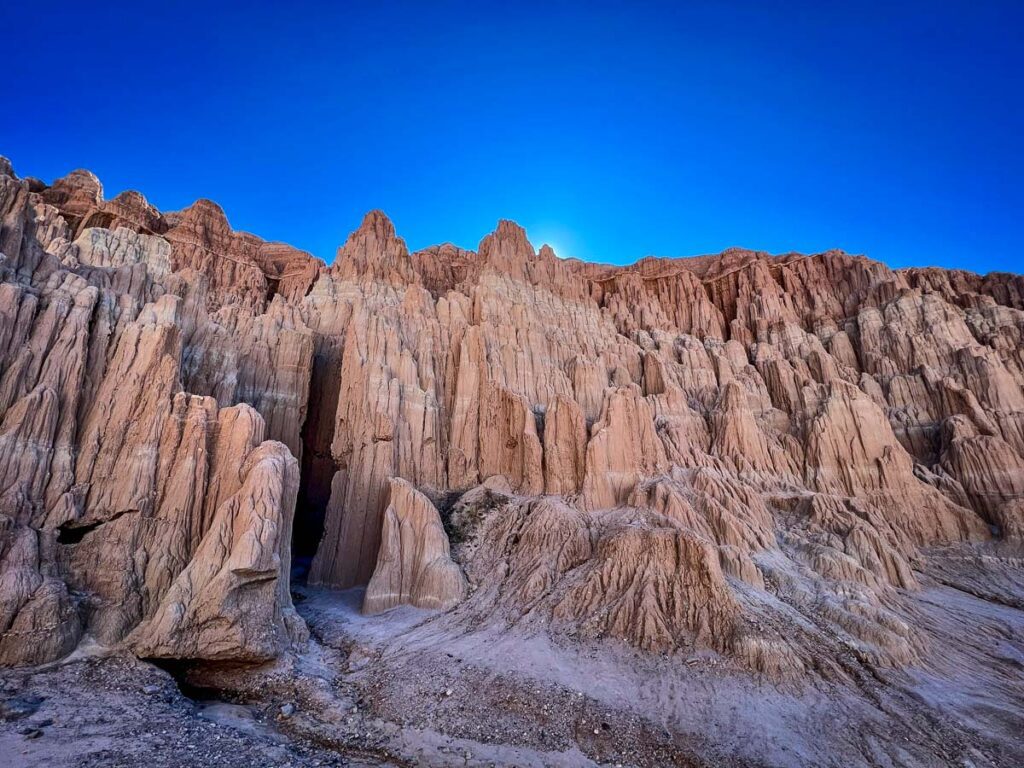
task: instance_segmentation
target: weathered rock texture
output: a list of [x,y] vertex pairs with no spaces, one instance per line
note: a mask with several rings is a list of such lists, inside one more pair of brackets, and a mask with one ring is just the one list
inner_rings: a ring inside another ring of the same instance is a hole
[[84,633],[107,645],[124,644],[143,656],[186,659],[267,660],[306,635],[289,595],[290,546],[314,339],[298,313],[271,290],[298,269],[317,272],[321,266],[308,256],[230,231],[219,208],[201,201],[183,214],[164,217],[135,192],[104,202],[98,180],[81,170],[40,191],[9,173],[0,174],[0,572],[0,664],[45,662],[69,653]]
[[293,515],[297,542],[319,542],[308,573],[311,583],[340,587],[368,584],[365,611],[380,612],[400,603],[448,609],[465,622],[498,620],[578,636],[615,638],[645,649],[710,648],[771,675],[838,672],[849,656],[876,664],[905,665],[928,651],[929,633],[917,630],[904,600],[938,551],[982,552],[993,568],[1018,569],[1024,522],[1024,277],[923,269],[897,270],[844,252],[777,256],[737,249],[694,259],[646,259],[626,268],[559,260],[546,245],[537,252],[517,225],[503,220],[474,253],[447,244],[411,254],[384,214],[371,211],[328,266],[299,251],[232,230],[221,208],[203,199],[181,212],[161,213],[132,191],[106,202],[98,179],[80,170],[48,186],[19,179],[0,166],[0,663],[31,663],[65,655],[84,633],[152,657],[255,660],[271,657],[304,633],[290,606],[288,572]]
[[409,604],[425,608],[449,608],[459,603],[465,596],[466,582],[461,570],[451,559],[448,539],[437,510],[427,498],[402,479],[395,478],[390,481],[389,500],[384,519],[381,546],[375,571],[367,587],[363,607],[365,613],[378,613],[400,604]]

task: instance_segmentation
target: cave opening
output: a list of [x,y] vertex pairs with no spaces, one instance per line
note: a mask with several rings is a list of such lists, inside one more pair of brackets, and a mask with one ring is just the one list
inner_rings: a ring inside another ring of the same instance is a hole
[[87,534],[101,526],[106,521],[98,521],[96,522],[79,526],[63,525],[57,529],[57,543],[64,545],[73,545],[81,543]]
[[268,305],[270,304],[274,297],[279,292],[281,279],[266,274],[264,275],[267,286],[265,295],[265,299]]
[[337,468],[331,450],[340,385],[341,345],[325,338],[314,356],[306,416],[301,432],[303,448],[300,469],[300,486],[296,504],[292,535],[292,579],[294,583],[305,583],[312,563],[324,531],[327,507],[330,499],[332,481]]

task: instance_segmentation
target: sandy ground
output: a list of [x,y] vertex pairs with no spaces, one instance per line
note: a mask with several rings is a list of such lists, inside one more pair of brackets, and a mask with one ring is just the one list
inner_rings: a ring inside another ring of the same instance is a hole
[[937,638],[934,664],[914,670],[868,670],[852,684],[817,682],[796,687],[753,678],[712,653],[685,657],[641,653],[621,645],[554,641],[546,634],[525,635],[502,627],[461,632],[412,608],[401,608],[379,617],[362,617],[354,610],[359,595],[311,592],[301,610],[324,646],[347,647],[356,669],[352,679],[363,681],[380,716],[428,724],[448,734],[542,748],[574,746],[595,763],[650,765],[768,765],[789,766],[1024,765],[1024,664],[1024,613],[936,584],[913,596],[918,618]]
[[690,656],[646,654],[612,643],[586,644],[497,626],[463,629],[431,613],[403,607],[373,618],[358,614],[359,591],[298,590],[298,606],[314,636],[304,653],[258,669],[221,667],[164,670],[124,656],[81,652],[65,663],[0,675],[0,766],[213,766],[413,765],[446,766],[1020,766],[1024,758],[1024,611],[933,582],[912,598],[917,619],[936,639],[929,663],[905,671],[869,669],[853,681],[782,686],[754,678],[710,653]]

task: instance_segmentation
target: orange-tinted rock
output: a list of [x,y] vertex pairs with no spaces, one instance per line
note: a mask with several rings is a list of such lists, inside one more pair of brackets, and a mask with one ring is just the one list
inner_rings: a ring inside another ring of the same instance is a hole
[[103,188],[98,178],[88,170],[78,169],[57,180],[41,194],[42,199],[61,210],[62,216],[75,228],[91,212],[97,208],[103,198]]
[[984,518],[1000,528],[1004,534],[1019,538],[1024,532],[1021,504],[1024,499],[1024,459],[1001,438],[994,435],[980,435],[966,417],[958,416],[946,423],[944,441],[946,445],[941,461],[941,467],[960,483],[974,507]]
[[545,486],[545,493],[560,495],[572,495],[579,492],[583,484],[587,439],[587,426],[582,410],[575,400],[566,396],[557,396],[544,415],[543,451]]
[[636,387],[621,387],[607,390],[601,418],[593,426],[587,449],[583,493],[584,504],[590,509],[610,508],[624,502],[640,480],[661,473],[669,467],[663,446],[656,433],[653,414]]
[[556,620],[582,622],[591,633],[623,639],[648,650],[698,645],[726,648],[731,641],[738,610],[719,565],[718,555],[714,548],[683,530],[646,515],[623,512],[606,520],[592,558],[580,568],[572,585],[552,612]]
[[250,310],[261,311],[275,294],[280,293],[292,301],[299,301],[308,291],[320,270],[320,263],[309,255],[283,244],[268,243],[249,233],[233,231],[222,209],[212,201],[200,199],[172,217],[164,237],[172,245],[172,264],[175,271],[188,268],[206,276],[209,282],[208,304],[212,308],[236,303]]
[[161,213],[134,191],[104,201],[100,181],[83,171],[49,185],[17,178],[8,162],[0,166],[0,662],[41,662],[67,653],[82,634],[156,658],[266,660],[304,636],[288,596],[289,547],[297,494],[303,499],[297,524],[314,585],[368,586],[368,612],[400,603],[449,608],[456,618],[532,623],[545,631],[621,640],[649,649],[710,648],[775,677],[821,670],[849,674],[835,659],[848,652],[879,666],[913,663],[927,651],[926,631],[901,601],[940,546],[1002,557],[1024,530],[1024,322],[1021,277],[927,270],[899,271],[840,252],[775,255],[740,249],[689,259],[647,259],[624,268],[560,260],[547,245],[535,250],[522,227],[505,220],[472,251],[445,244],[411,254],[383,212],[369,212],[329,267],[299,250],[233,230],[218,205],[201,199],[181,212]]
[[342,281],[379,282],[399,287],[419,281],[404,241],[397,236],[393,224],[382,211],[376,210],[368,213],[360,226],[339,250],[331,270],[332,274]]

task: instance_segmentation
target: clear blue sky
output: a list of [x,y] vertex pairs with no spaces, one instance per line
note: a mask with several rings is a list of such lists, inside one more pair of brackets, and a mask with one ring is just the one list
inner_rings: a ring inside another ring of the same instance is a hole
[[328,260],[368,208],[384,208],[413,249],[448,240],[471,248],[503,217],[523,223],[535,244],[550,242],[561,255],[625,264],[645,255],[692,255],[738,245],[776,252],[840,247],[900,266],[912,264],[1023,271],[1024,175],[1024,3],[991,1],[867,2],[518,3],[499,8],[490,3],[166,3],[156,12],[142,5],[2,2],[3,82],[0,148],[20,173],[50,180],[80,166],[97,172],[110,195],[135,187],[166,211],[206,196],[223,205],[234,227],[295,244]]

